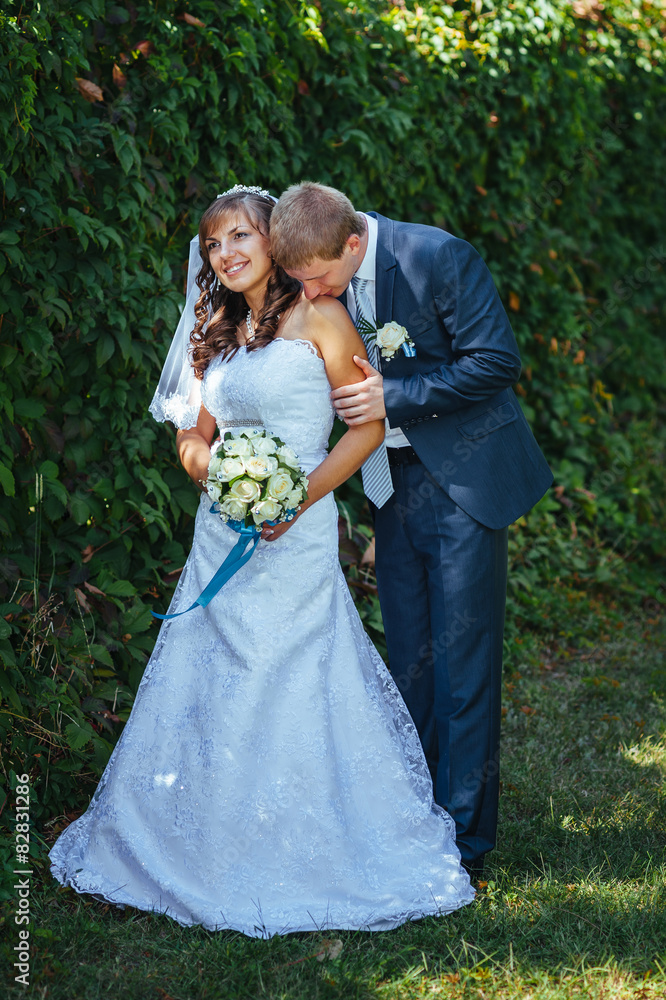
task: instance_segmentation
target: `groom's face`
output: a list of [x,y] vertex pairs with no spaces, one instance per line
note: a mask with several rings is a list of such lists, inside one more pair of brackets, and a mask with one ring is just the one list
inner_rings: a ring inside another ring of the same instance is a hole
[[359,255],[361,244],[358,236],[352,235],[348,239],[341,257],[331,260],[324,260],[316,258],[304,269],[287,270],[288,274],[302,282],[305,296],[308,300],[314,299],[321,295],[340,297],[349,284],[360,263]]

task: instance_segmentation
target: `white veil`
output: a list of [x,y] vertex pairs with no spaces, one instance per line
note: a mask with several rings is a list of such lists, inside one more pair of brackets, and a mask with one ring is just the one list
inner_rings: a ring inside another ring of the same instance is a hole
[[202,264],[198,233],[190,242],[187,282],[186,303],[172,341],[158,385],[149,408],[150,413],[158,422],[171,421],[178,429],[187,429],[196,426],[201,404],[201,382],[196,378],[191,363],[191,352],[190,335],[196,323],[194,308],[200,292],[195,280]]

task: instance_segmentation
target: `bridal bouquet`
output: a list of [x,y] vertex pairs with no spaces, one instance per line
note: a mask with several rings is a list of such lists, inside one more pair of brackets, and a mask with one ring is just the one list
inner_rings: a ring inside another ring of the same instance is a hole
[[300,466],[297,454],[280,439],[263,429],[244,428],[239,431],[225,431],[216,454],[211,458],[207,479],[202,481],[205,489],[218,508],[215,512],[232,527],[260,525],[265,521],[278,522],[291,520],[299,508],[299,504],[307,498],[308,481]]
[[173,619],[201,607],[205,608],[227,582],[249,561],[261,537],[261,525],[265,520],[274,523],[293,520],[301,502],[307,498],[308,480],[300,466],[296,453],[277,437],[262,429],[245,428],[233,432],[226,429],[216,453],[210,460],[207,479],[201,481],[213,502],[210,511],[217,513],[240,537],[205,588],[188,609],[175,613],[163,614],[152,611],[153,616],[161,620]]

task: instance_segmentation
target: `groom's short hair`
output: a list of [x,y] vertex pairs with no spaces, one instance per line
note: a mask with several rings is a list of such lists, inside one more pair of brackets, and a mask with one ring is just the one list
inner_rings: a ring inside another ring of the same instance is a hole
[[280,266],[289,270],[296,270],[309,266],[314,259],[333,260],[341,257],[348,239],[353,233],[360,236],[366,231],[363,218],[355,211],[351,202],[343,193],[334,188],[314,182],[302,182],[287,189],[274,207],[271,217],[270,230],[271,252],[273,257]]

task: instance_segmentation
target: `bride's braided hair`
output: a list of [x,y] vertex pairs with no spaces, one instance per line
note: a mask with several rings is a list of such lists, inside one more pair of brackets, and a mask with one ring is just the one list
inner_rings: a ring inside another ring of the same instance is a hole
[[[227,288],[219,282],[211,266],[205,240],[217,227],[224,216],[244,217],[251,226],[265,236],[269,235],[270,218],[274,203],[270,198],[258,194],[245,192],[232,192],[216,199],[203,214],[199,226],[200,251],[203,263],[195,281],[201,292],[195,306],[196,323],[190,335],[190,341],[193,346],[192,364],[196,377],[200,380],[213,358],[220,354],[228,361],[238,351],[237,328],[246,321],[247,305],[243,295]],[[280,316],[298,300],[302,293],[301,283],[288,275],[274,262],[267,286],[263,309],[257,318],[254,339],[246,345],[248,351],[258,350],[267,346],[276,336]]]

